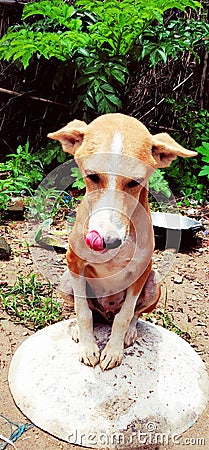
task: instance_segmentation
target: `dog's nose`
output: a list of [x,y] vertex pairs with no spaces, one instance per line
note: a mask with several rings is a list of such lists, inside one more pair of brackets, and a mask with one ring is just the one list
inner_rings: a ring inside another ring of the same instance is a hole
[[122,242],[121,238],[120,238],[116,232],[112,231],[106,234],[104,238],[104,248],[109,249],[114,249],[120,246]]

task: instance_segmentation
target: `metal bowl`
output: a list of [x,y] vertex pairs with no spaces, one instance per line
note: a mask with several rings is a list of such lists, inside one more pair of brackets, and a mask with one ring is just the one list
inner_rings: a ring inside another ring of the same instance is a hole
[[178,249],[180,246],[187,247],[191,245],[197,232],[204,229],[204,226],[198,221],[178,214],[174,214],[161,212],[151,212],[152,223],[153,225],[155,237],[156,248],[172,247]]
[[201,230],[204,228],[202,224],[198,221],[178,214],[174,214],[161,212],[151,212],[152,222],[154,227],[170,229],[177,230],[186,230],[196,232]]

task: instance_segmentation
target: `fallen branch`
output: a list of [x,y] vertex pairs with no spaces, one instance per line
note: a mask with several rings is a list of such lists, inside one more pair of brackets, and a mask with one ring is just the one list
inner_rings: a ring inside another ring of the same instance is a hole
[[[146,116],[151,112],[157,108],[161,103],[165,101],[165,97],[163,97],[159,102],[148,111],[142,115],[139,119],[140,120]],[[173,92],[175,91],[190,78],[193,74],[193,72],[181,82],[176,86],[173,88]]]
[[11,5],[11,4],[15,5],[22,4],[20,5],[25,5],[26,3],[27,2],[23,2],[16,0],[0,0],[0,4],[4,4],[7,5],[5,4]]
[[205,84],[207,76],[208,58],[208,51],[206,50],[205,52],[203,68],[201,79],[200,92],[200,103],[202,109],[204,106],[204,92]]
[[57,102],[52,101],[48,99],[40,98],[41,97],[32,96],[26,93],[20,93],[15,91],[7,90],[9,89],[0,88],[0,92],[4,94],[5,94],[17,97],[24,97],[28,99],[42,102],[66,108],[69,108],[69,105],[64,104]]

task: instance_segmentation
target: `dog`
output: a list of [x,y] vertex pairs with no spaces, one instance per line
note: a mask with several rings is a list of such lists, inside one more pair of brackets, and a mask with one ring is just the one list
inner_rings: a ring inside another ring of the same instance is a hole
[[[154,248],[154,237],[148,201],[148,178],[156,168],[166,168],[177,157],[192,157],[197,153],[185,149],[166,133],[151,135],[147,128],[137,119],[118,113],[101,115],[89,124],[79,120],[74,120],[56,132],[49,133],[48,137],[60,141],[64,151],[73,155],[85,181],[86,191],[77,212],[75,224],[69,238],[69,247],[66,255],[68,268],[62,277],[61,288],[63,297],[70,305],[74,305],[77,321],[72,334],[73,339],[80,344],[80,362],[93,367],[99,363],[102,370],[110,369],[121,364],[124,348],[133,344],[137,337],[137,320],[142,313],[152,312],[160,297],[161,290],[156,274],[152,269],[152,256]],[[105,319],[108,323],[112,323],[111,335],[101,355],[93,333],[93,313],[97,313]]]

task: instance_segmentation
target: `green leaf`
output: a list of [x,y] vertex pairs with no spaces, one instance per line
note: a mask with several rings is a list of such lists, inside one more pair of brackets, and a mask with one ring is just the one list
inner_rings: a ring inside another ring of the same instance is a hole
[[151,52],[149,57],[152,65],[155,66],[155,65],[157,61],[157,57],[156,56],[157,50],[155,50]]
[[53,221],[53,219],[51,218],[47,218],[49,219],[44,220],[41,225],[42,230],[43,229],[47,229],[48,228],[52,225]]
[[85,104],[92,109],[95,109],[94,104],[90,101],[89,96],[86,96],[84,99]]
[[167,62],[167,54],[161,49],[159,49],[157,50],[159,54],[160,54],[162,58],[164,63],[166,64]]
[[105,97],[109,100],[108,101],[119,107],[121,107],[121,101],[117,96],[112,94],[109,94]]
[[36,241],[38,243],[40,240],[42,236],[42,228],[40,228],[36,230],[34,234],[35,243]]
[[89,57],[90,55],[88,49],[79,47],[79,54],[81,54],[83,56]]
[[105,84],[101,84],[101,88],[102,90],[107,92],[115,94],[114,93],[114,89],[110,84],[106,83]]
[[126,79],[124,72],[120,71],[122,70],[112,69],[111,72],[112,76],[123,85],[125,85]]
[[93,81],[93,77],[83,76],[81,77],[79,77],[76,81],[77,86],[80,87],[84,85],[89,83],[90,80],[91,82],[91,78]]
[[199,176],[207,176],[209,179],[209,165],[207,166],[203,166],[203,169],[199,172]]
[[162,14],[158,11],[154,10],[153,13],[154,17],[159,21],[157,22],[163,23],[163,19]]

